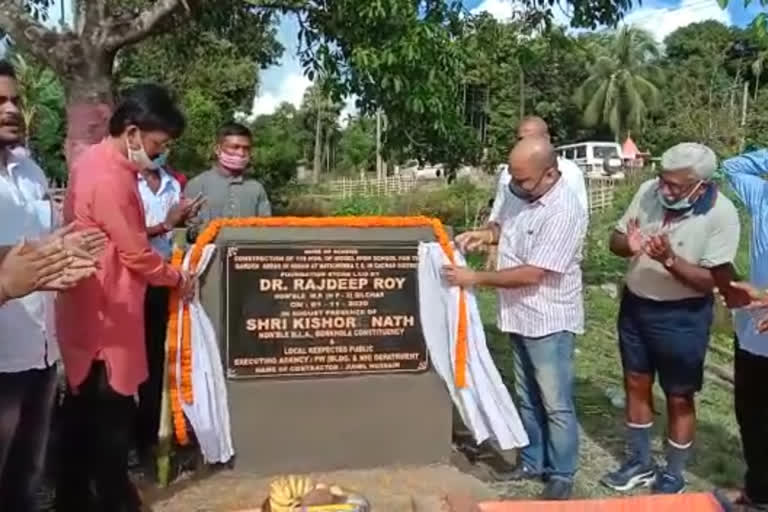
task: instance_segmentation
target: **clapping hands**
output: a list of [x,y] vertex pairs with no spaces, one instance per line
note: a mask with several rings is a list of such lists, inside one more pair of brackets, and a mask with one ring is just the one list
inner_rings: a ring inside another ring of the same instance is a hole
[[639,227],[639,222],[637,218],[629,220],[627,228],[627,241],[630,251],[634,257],[643,254],[663,264],[674,256],[668,236],[663,233],[659,233],[651,235],[644,234]]
[[37,290],[49,290],[58,291],[70,288],[94,274],[98,268],[96,258],[106,245],[106,237],[100,230],[93,228],[77,231],[70,225],[57,231],[46,237],[33,241],[24,241],[18,244],[7,253],[0,264],[0,291],[3,299],[8,300],[21,297]]
[[44,285],[41,289],[58,291],[68,289],[76,285],[83,280],[92,276],[98,268],[97,258],[102,254],[107,242],[107,236],[97,228],[88,228],[76,231],[71,224],[56,231],[47,237],[32,243],[34,246],[45,247],[49,246],[58,247],[67,254],[68,264],[51,280]]

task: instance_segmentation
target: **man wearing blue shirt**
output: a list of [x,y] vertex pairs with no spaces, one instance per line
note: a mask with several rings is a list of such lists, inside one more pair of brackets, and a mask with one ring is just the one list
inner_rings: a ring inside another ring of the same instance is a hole
[[[761,312],[747,309],[736,309],[733,314],[736,337],[735,370],[735,406],[747,469],[743,494],[734,502],[750,510],[768,510],[768,395],[765,391],[765,376],[768,372],[768,334],[759,332],[757,322],[761,320]],[[768,150],[760,150],[723,161],[723,168],[729,183],[746,207],[752,219],[752,232],[750,248],[750,286],[761,289],[768,289],[768,183],[764,175],[768,174]]]

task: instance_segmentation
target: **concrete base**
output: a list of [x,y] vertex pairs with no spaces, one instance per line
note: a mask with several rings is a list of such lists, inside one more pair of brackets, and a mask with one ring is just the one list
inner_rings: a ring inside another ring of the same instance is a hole
[[236,453],[235,465],[238,470],[264,475],[291,472],[328,471],[339,469],[359,469],[406,464],[429,464],[448,460],[451,450],[451,401],[444,384],[437,374],[431,371],[416,375],[387,375],[299,380],[229,381],[229,395],[232,427]]

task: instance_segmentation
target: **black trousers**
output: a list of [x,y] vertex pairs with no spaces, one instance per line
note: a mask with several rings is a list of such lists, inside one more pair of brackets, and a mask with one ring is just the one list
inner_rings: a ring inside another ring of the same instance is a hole
[[145,339],[149,377],[139,388],[139,403],[137,419],[137,447],[140,455],[144,457],[150,456],[153,448],[157,445],[160,419],[164,371],[165,344],[168,315],[169,289],[165,287],[148,287],[145,298]]
[[87,377],[74,393],[72,389],[67,389],[60,413],[59,470],[56,494],[56,512],[138,512],[140,508],[140,498],[128,475],[128,454],[133,445],[136,405],[133,397],[119,394],[109,386],[105,363],[95,360]]
[[[36,496],[44,469],[46,452],[56,387],[56,366],[45,369],[36,369],[11,373],[0,373],[0,511],[28,512],[37,511]],[[25,340],[16,340],[21,344]]]
[[768,374],[768,357],[755,355],[740,348],[736,340],[737,346],[734,365],[736,417],[739,425],[747,471],[745,478],[745,493],[750,500],[756,503],[768,505],[768,395],[765,388],[765,379]]

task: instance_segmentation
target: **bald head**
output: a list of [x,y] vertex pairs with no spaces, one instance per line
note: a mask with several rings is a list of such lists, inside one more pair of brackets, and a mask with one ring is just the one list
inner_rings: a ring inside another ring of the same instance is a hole
[[526,167],[540,174],[557,165],[557,159],[555,150],[547,138],[539,137],[527,137],[516,144],[510,153],[509,160],[509,165],[510,169],[517,167]]
[[522,119],[518,126],[517,135],[517,141],[530,137],[540,137],[549,139],[548,125],[542,118],[535,116],[529,116]]
[[508,169],[511,176],[510,189],[514,194],[521,198],[540,197],[554,185],[559,178],[556,153],[548,139],[540,137],[527,137],[519,142],[510,153],[508,163]]

